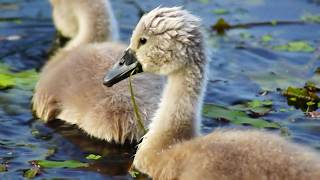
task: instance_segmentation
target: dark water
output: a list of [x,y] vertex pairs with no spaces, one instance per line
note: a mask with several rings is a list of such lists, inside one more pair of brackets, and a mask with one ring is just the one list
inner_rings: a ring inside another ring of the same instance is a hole
[[[174,1],[168,0],[158,1],[147,0],[139,4],[140,8],[147,11],[159,5],[168,6],[182,5],[202,18],[207,29],[208,43],[208,49],[211,53],[209,83],[205,101],[226,106],[250,100],[272,100],[274,110],[263,118],[280,123],[289,129],[291,139],[304,145],[320,150],[320,120],[307,118],[301,110],[296,109],[281,113],[280,109],[290,109],[286,99],[276,88],[284,89],[290,86],[302,87],[306,81],[312,80],[319,86],[319,75],[315,74],[316,68],[320,66],[320,24],[306,24],[267,26],[254,27],[247,29],[235,29],[228,31],[222,38],[209,30],[210,26],[220,17],[225,18],[231,24],[280,20],[285,21],[298,20],[306,13],[320,14],[319,0],[245,0],[241,1],[231,0],[201,0],[197,1],[187,0]],[[32,167],[29,161],[42,159],[55,160],[76,160],[90,163],[90,167],[81,169],[65,169],[61,168],[43,169],[37,179],[52,179],[56,178],[75,179],[127,179],[131,177],[127,172],[135,148],[127,146],[121,147],[108,144],[88,137],[76,128],[59,122],[48,125],[36,120],[32,120],[29,102],[33,92],[19,89],[0,90],[0,164],[6,163],[8,167],[8,172],[0,172],[0,179],[23,179],[23,172]],[[48,2],[43,0],[0,0],[0,18],[19,18],[21,21],[0,22],[0,62],[4,62],[10,65],[12,69],[17,71],[33,68],[39,69],[44,63],[55,34],[50,17],[50,8]],[[139,18],[139,9],[134,5],[124,0],[113,0],[112,4],[121,28],[121,34],[122,40],[127,42],[135,25]],[[271,48],[273,44],[285,44],[289,41],[305,40],[318,50],[311,53],[283,52],[276,51]],[[204,119],[202,129],[204,133],[209,133],[216,127],[240,127],[210,119]],[[96,161],[86,160],[86,156],[91,153],[103,155],[103,159]],[[271,35],[274,39],[266,44],[260,38],[266,34]],[[225,9],[229,12],[218,15],[212,12],[216,9]],[[262,90],[269,90],[268,94],[264,96],[259,95]]]

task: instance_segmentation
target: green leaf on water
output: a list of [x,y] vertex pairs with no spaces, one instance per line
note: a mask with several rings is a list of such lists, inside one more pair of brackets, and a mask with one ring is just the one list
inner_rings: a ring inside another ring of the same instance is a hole
[[315,84],[311,82],[307,82],[303,88],[291,87],[290,85],[284,92],[283,90],[283,95],[287,97],[288,103],[290,105],[300,109],[303,111],[307,112],[314,111],[318,108],[318,103],[320,102],[320,98],[318,95],[319,89]]
[[280,112],[287,112],[288,110],[284,108],[280,108],[279,111]]
[[12,76],[5,74],[0,74],[0,89],[4,89],[11,88],[15,86],[15,81],[13,77],[12,79]]
[[243,125],[250,125],[257,128],[281,128],[279,124],[277,123],[267,121],[263,119],[252,118],[248,116],[245,112],[237,110],[233,110],[226,107],[216,105],[212,104],[205,104],[203,108],[203,114],[205,117],[212,118],[221,118],[229,121],[234,124]]
[[309,13],[304,15],[301,17],[301,21],[302,20],[306,22],[313,23],[320,23],[320,14],[311,14]]
[[294,52],[301,52],[310,53],[315,51],[315,48],[307,42],[303,41],[294,41],[286,44],[282,45],[273,46],[273,49],[277,51],[281,51]]
[[32,179],[37,176],[40,172],[40,169],[38,168],[32,168],[24,172],[23,176],[28,179]]
[[5,172],[9,169],[7,169],[7,165],[5,164],[0,164],[0,174],[1,172]]
[[83,167],[87,167],[90,165],[87,163],[85,163],[73,160],[59,161],[40,160],[38,160],[34,162],[40,166],[40,167],[45,168],[76,168]]
[[97,160],[101,158],[103,156],[99,155],[91,154],[87,156],[86,159],[91,160]]
[[2,63],[2,65],[0,62],[0,89],[4,89],[16,87],[20,89],[27,90],[32,90],[34,87],[38,79],[39,75],[34,69],[18,72],[15,73],[15,72],[10,71],[10,69],[8,65]]
[[248,102],[249,107],[251,108],[255,108],[265,106],[271,106],[273,104],[272,101],[268,100],[261,101],[259,100],[254,100],[250,102]]
[[273,37],[271,35],[267,34],[265,35],[264,35],[261,37],[261,41],[265,43],[267,43],[273,40]]
[[297,101],[297,99],[300,99],[308,101],[314,101],[318,102],[319,100],[319,98],[316,92],[311,92],[306,89],[307,88],[302,88],[288,87],[286,91],[283,92],[284,95],[288,97],[289,97],[290,101],[292,99],[295,101]]
[[244,111],[248,112],[253,115],[257,116],[262,116],[268,113],[272,110],[272,101],[268,100],[264,100],[262,101],[258,100],[254,100],[249,102],[248,102],[244,104],[238,104],[230,107],[230,109],[235,110]]
[[209,2],[209,0],[199,0],[197,1],[203,4],[208,4]]
[[272,26],[276,26],[278,24],[277,20],[272,20],[271,23]]
[[217,9],[215,9],[210,12],[217,15],[223,15],[231,13],[229,11],[229,10],[221,8]]

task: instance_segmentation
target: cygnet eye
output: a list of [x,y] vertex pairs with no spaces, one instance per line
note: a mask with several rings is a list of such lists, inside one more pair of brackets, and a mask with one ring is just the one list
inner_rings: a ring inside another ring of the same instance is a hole
[[139,44],[142,45],[146,44],[147,40],[146,38],[142,37],[141,39],[140,37]]

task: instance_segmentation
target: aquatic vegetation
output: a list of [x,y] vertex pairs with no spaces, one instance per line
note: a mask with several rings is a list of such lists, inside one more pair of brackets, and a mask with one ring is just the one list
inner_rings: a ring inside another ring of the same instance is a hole
[[14,72],[10,71],[10,67],[7,65],[2,63],[1,65],[0,63],[0,89],[6,89],[15,87],[19,89],[28,90],[32,90],[34,87],[38,79],[38,73],[33,69],[28,70],[19,72]]
[[286,43],[288,44],[274,46],[273,49],[279,51],[298,52],[301,52],[310,53],[315,51],[315,49],[310,43],[303,41],[293,41],[291,42]]
[[273,40],[273,37],[269,34],[265,34],[267,35],[263,35],[261,38],[261,40],[263,43],[267,43]]
[[147,130],[144,126],[142,119],[140,115],[139,107],[138,106],[135,99],[134,92],[132,84],[131,76],[133,75],[136,70],[135,70],[130,74],[129,81],[129,89],[131,97],[132,107],[133,105],[133,110],[134,110],[137,123],[139,126],[141,130],[145,135],[147,131]]
[[278,129],[282,127],[277,123],[271,122],[270,122],[260,118],[252,118],[248,116],[245,112],[237,110],[233,110],[232,108],[229,108],[217,105],[211,104],[205,104],[203,108],[203,116],[211,118],[221,119],[229,121],[234,124],[243,125],[249,125],[258,128],[274,128]]
[[229,11],[229,10],[221,8],[217,9],[215,9],[210,12],[216,15],[223,15],[231,13]]
[[[203,24],[207,27],[211,27],[216,21],[218,32],[229,32],[222,36],[217,36],[216,30],[210,29],[210,41],[214,42],[213,46],[208,46],[208,50],[213,51],[211,58],[210,67],[211,73],[207,91],[208,95],[206,102],[214,105],[223,103],[223,106],[213,107],[214,111],[218,111],[222,116],[206,118],[202,127],[202,133],[210,132],[221,124],[220,120],[228,121],[227,125],[234,125],[228,118],[233,115],[239,115],[238,123],[247,118],[251,118],[249,122],[243,124],[251,126],[250,121],[264,120],[268,124],[277,122],[286,127],[275,128],[287,135],[289,130],[294,139],[307,145],[319,149],[319,102],[315,100],[308,100],[309,94],[302,94],[306,92],[320,96],[319,92],[305,89],[304,83],[309,80],[316,82],[318,87],[320,67],[320,61],[313,56],[318,54],[319,40],[319,13],[315,13],[314,8],[317,4],[307,1],[300,2],[301,8],[292,8],[290,14],[296,15],[289,18],[293,21],[284,23],[283,20],[287,20],[288,14],[281,6],[272,6],[278,1],[272,0],[258,7],[266,10],[271,9],[280,16],[275,17],[257,10],[252,0],[243,2],[231,1],[198,0],[185,2],[184,6],[204,19]],[[94,179],[108,179],[113,176],[128,178],[127,169],[130,165],[130,158],[119,158],[120,154],[128,153],[118,150],[112,150],[108,147],[103,150],[99,151],[92,139],[74,138],[85,145],[76,148],[71,145],[76,141],[69,142],[68,137],[74,128],[63,131],[56,130],[54,126],[40,126],[48,131],[45,136],[40,129],[34,127],[35,121],[29,121],[31,117],[29,102],[38,73],[32,68],[40,68],[50,45],[54,36],[48,1],[39,0],[27,1],[23,0],[8,3],[0,3],[1,18],[0,53],[0,63],[0,120],[1,124],[0,135],[0,177],[9,175],[16,179],[22,178],[27,171],[36,178],[43,179],[52,179],[62,177],[74,179],[82,178],[83,173],[89,174]],[[118,19],[120,23],[122,40],[127,41],[135,21],[151,7],[157,7],[160,1],[138,1],[134,6],[126,1],[112,1],[115,5],[115,11],[119,14]],[[75,154],[85,160],[90,154],[103,156],[99,160],[89,159],[90,166],[81,169],[61,168],[49,168],[41,167],[41,173],[27,162],[34,159],[43,159],[63,161],[73,159]],[[293,51],[288,50],[289,42],[304,41],[292,46],[301,46]],[[58,34],[57,48],[66,42],[60,39]],[[288,97],[282,93],[290,88],[289,92],[295,96]],[[19,69],[30,69],[19,77],[16,73],[25,72]],[[163,2],[163,6],[172,5],[173,1]],[[134,171],[130,174],[139,178],[140,174]],[[274,49],[274,46],[281,46],[281,50]],[[22,138],[25,142],[15,142]],[[261,96],[260,91],[268,92]],[[118,164],[128,161],[124,166]],[[225,18],[220,20],[219,13]],[[282,1],[284,5],[291,1]],[[26,16],[21,19],[21,12]],[[25,152],[33,154],[25,156]],[[223,13],[220,9],[229,11]],[[40,13],[35,13],[36,8]],[[96,163],[101,166],[95,167]]]
[[314,14],[308,13],[304,15],[300,18],[304,21],[307,22],[316,23],[320,23],[320,14]]
[[231,109],[243,111],[249,112],[252,116],[261,116],[265,115],[271,111],[272,111],[272,101],[268,100],[262,100],[264,101],[256,100],[252,100],[254,101],[250,101],[243,104],[239,104],[231,106],[230,107]]
[[37,160],[33,162],[38,165],[42,168],[76,168],[83,167],[87,167],[90,165],[87,163],[85,163],[73,160],[57,161],[41,160]]
[[101,155],[89,154],[86,158],[86,159],[91,160],[97,160],[101,158],[102,156]]
[[23,176],[28,179],[32,179],[38,175],[39,173],[40,175],[40,168],[36,166],[34,166],[34,167],[24,172]]
[[199,0],[197,1],[203,4],[207,4],[211,1],[209,0]]
[[7,165],[5,164],[0,164],[0,174],[2,172],[6,172],[8,169]]
[[295,87],[289,87],[285,90],[283,91],[283,95],[286,96],[289,104],[301,109],[302,110],[306,112],[314,111],[315,110],[319,108],[320,104],[320,98],[318,95],[319,90],[320,90],[315,84],[311,82],[307,82],[305,86],[303,88]]

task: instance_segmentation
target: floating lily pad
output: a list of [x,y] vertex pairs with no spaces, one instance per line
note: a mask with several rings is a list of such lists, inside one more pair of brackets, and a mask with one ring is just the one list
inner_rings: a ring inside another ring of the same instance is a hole
[[199,0],[197,1],[203,4],[208,4],[209,2],[209,0]]
[[264,35],[261,37],[261,41],[264,43],[267,43],[273,40],[273,37],[271,35],[267,34],[268,35]]
[[315,48],[307,42],[303,41],[294,41],[283,45],[274,46],[273,49],[279,51],[296,52],[303,52],[310,53],[315,51]]
[[5,89],[9,88],[16,87],[20,89],[27,90],[32,90],[34,87],[36,82],[37,82],[39,75],[34,69],[18,72],[17,73],[13,72],[10,71],[8,66],[4,64],[0,64],[0,89]]
[[226,107],[210,104],[205,104],[203,108],[203,114],[205,117],[214,118],[221,118],[229,121],[234,124],[243,125],[249,125],[258,128],[281,128],[279,124],[277,123],[267,121],[263,119],[253,118],[249,117],[245,112],[237,110],[233,110]]
[[242,111],[246,111],[250,113],[251,115],[258,116],[262,116],[268,113],[272,110],[272,101],[266,100],[261,101],[259,100],[255,100],[248,102],[244,104],[238,104],[230,107],[230,109]]
[[12,76],[5,74],[0,74],[0,89],[4,89],[11,88],[15,85],[15,81],[13,77],[12,79]]
[[316,23],[320,23],[320,14],[306,14],[302,16],[301,19],[306,22]]
[[288,97],[289,97],[295,101],[298,99],[302,99],[308,101],[319,101],[319,97],[317,96],[316,92],[313,92],[309,91],[305,88],[288,87],[286,91],[283,92],[284,95]]
[[272,26],[276,26],[278,23],[278,21],[276,20],[272,20],[271,23]]
[[103,156],[99,155],[91,154],[87,156],[86,159],[91,160],[97,160],[101,158]]
[[35,161],[40,167],[45,168],[75,168],[84,167],[88,167],[88,163],[85,163],[73,160],[59,161],[40,160]]
[[308,82],[303,88],[293,87],[288,87],[283,93],[283,95],[287,97],[288,101],[288,104],[291,105],[296,106],[294,107],[299,108],[304,111],[307,112],[316,110],[320,101],[320,97],[318,95],[319,88],[316,87],[314,83]]
[[40,173],[40,169],[36,167],[34,168],[32,168],[26,171],[25,171],[23,176],[28,179],[30,179],[34,178]]
[[254,108],[265,106],[271,106],[273,104],[272,101],[268,100],[264,100],[262,101],[258,100],[254,100],[250,102],[248,102],[249,107]]
[[217,9],[215,9],[210,12],[217,15],[223,15],[231,13],[229,11],[229,10],[221,8]]
[[5,172],[9,169],[7,169],[7,165],[5,164],[0,164],[0,174],[1,172]]

